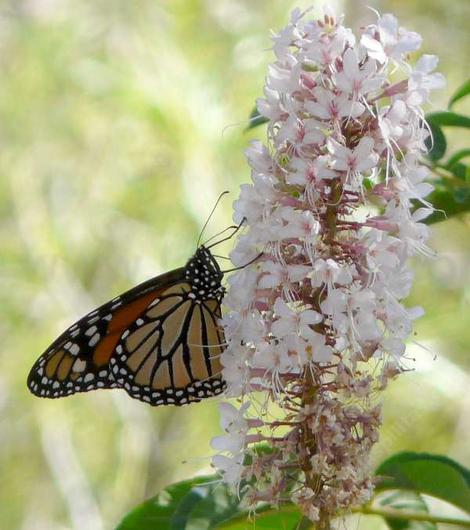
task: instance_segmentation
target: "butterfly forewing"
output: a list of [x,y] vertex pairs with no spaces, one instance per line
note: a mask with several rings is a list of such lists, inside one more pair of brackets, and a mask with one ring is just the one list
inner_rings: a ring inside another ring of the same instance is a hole
[[223,349],[223,334],[219,328],[220,306],[223,290],[221,283],[222,274],[210,252],[201,246],[184,267],[157,277],[134,288],[88,314],[63,333],[46,351],[33,366],[28,379],[28,387],[35,395],[53,398],[100,388],[122,387],[133,397],[154,405],[169,404],[181,405],[220,393],[224,386],[221,377],[220,355]]

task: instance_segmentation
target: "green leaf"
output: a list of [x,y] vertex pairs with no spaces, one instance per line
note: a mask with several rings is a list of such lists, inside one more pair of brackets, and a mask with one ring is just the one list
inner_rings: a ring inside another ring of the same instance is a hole
[[297,522],[291,530],[312,530],[313,526],[313,524],[311,520],[305,516],[303,516],[301,520]]
[[447,146],[447,142],[442,129],[443,126],[449,126],[470,128],[470,118],[466,116],[447,111],[442,111],[431,113],[426,115],[426,120],[431,130],[432,136],[426,139],[426,146],[428,149],[428,156],[431,160],[436,161],[440,160],[444,156]]
[[[470,212],[470,196],[469,198],[470,189],[467,185],[462,185],[451,188],[440,186],[435,189],[426,199],[432,204],[436,211],[426,218],[423,222],[427,224],[431,224],[446,220],[456,215]],[[417,202],[416,207],[418,208],[422,205]]]
[[209,530],[215,528],[217,524],[232,517],[239,512],[239,500],[237,496],[233,495],[225,485],[220,482],[220,478],[215,475],[193,478],[192,479],[174,484],[166,488],[156,496],[139,505],[123,518],[116,530],[182,530],[186,529],[197,530]]
[[468,187],[459,187],[454,189],[453,195],[456,203],[462,206],[468,210],[470,209],[470,188]]
[[446,169],[458,178],[465,181],[470,182],[470,167],[466,165],[459,162],[452,164],[452,166],[446,167]]
[[269,119],[261,115],[258,110],[256,106],[255,106],[252,111],[251,111],[249,120],[250,122],[248,126],[246,127],[245,132],[265,123],[269,122]]
[[231,520],[226,521],[214,527],[214,530],[290,530],[297,529],[301,519],[301,515],[297,507],[293,505],[286,505],[277,509],[270,508],[257,512],[256,516],[250,518],[248,512],[236,517]]
[[[409,512],[422,513],[429,513],[428,508],[423,498],[418,494],[414,492],[395,491],[380,500],[379,504],[384,507],[396,510],[404,510]],[[392,530],[437,530],[437,526],[433,523],[424,521],[411,521],[404,519],[399,519],[385,518],[388,527]]]
[[[290,529],[299,522],[301,515],[297,507],[290,504],[278,509],[274,509],[266,505],[260,506],[256,513],[256,518],[248,511],[240,507],[240,500],[227,486],[220,482],[220,478],[216,474],[192,479],[171,485],[157,495],[138,506],[126,515],[116,530],[239,530],[251,528],[258,530],[271,530],[275,528]],[[263,447],[258,448],[263,451]]]
[[374,186],[374,185],[373,181],[369,178],[365,177],[362,181],[363,185],[366,190],[366,191],[370,191]]
[[470,157],[470,148],[465,148],[467,149],[462,149],[454,153],[447,161],[445,165],[445,167],[450,167],[464,158],[469,157]]
[[444,126],[449,126],[470,128],[470,118],[466,116],[448,111],[441,111],[432,113],[426,115],[426,121],[435,125]]
[[456,102],[469,94],[470,94],[470,80],[469,78],[462,86],[458,88],[456,92],[454,93],[449,102],[448,108],[451,108]]
[[468,148],[457,151],[453,154],[442,167],[450,172],[457,177],[470,183],[470,166],[464,164],[459,161],[463,159],[470,156],[470,149]]
[[425,142],[428,151],[427,155],[431,160],[435,162],[441,159],[444,155],[446,151],[447,146],[447,142],[444,134],[441,127],[429,120],[428,124],[431,130],[432,136],[428,137]]
[[393,456],[381,464],[376,471],[376,475],[382,477],[375,490],[382,491],[393,489],[412,491],[433,496],[450,503],[470,513],[470,471],[449,458],[442,456],[423,453],[404,452]]

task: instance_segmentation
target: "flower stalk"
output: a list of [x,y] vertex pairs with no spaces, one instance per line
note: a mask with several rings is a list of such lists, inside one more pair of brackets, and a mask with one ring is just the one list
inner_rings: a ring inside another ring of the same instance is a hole
[[[400,27],[393,15],[385,15],[363,30],[359,39],[328,9],[320,20],[309,19],[297,9],[286,28],[274,37],[275,62],[269,67],[264,97],[256,102],[260,114],[269,119],[267,146],[255,141],[246,152],[252,171],[252,184],[244,184],[235,206],[235,223],[246,219],[246,228],[230,257],[236,268],[250,262],[229,278],[229,289],[224,302],[228,310],[222,321],[228,346],[221,357],[229,395],[241,399],[240,409],[226,403],[222,405],[222,424],[225,434],[214,439],[211,445],[220,452],[212,460],[226,482],[236,485],[248,505],[255,507],[261,501],[275,505],[288,501],[298,504],[307,519],[323,530],[330,529],[330,519],[368,502],[374,489],[368,466],[369,452],[378,439],[381,418],[378,397],[389,381],[408,368],[405,341],[422,309],[405,307],[402,302],[410,290],[413,278],[406,261],[414,254],[433,255],[425,244],[429,230],[420,222],[433,211],[425,198],[433,187],[424,181],[428,171],[420,162],[428,132],[421,107],[431,90],[442,85],[443,77],[432,72],[438,61],[432,56],[423,56],[413,68],[408,61],[409,53],[420,48],[421,36]],[[262,450],[255,442],[264,441]],[[261,252],[263,257],[251,263]]]

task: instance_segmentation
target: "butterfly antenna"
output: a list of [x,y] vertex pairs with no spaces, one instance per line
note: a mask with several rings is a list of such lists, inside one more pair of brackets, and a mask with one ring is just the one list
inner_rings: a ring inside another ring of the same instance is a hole
[[229,193],[228,189],[220,194],[218,198],[202,228],[197,241],[197,248],[199,248],[201,238],[211,218],[219,203],[223,196]]
[[250,265],[256,261],[262,256],[263,256],[264,252],[259,253],[257,256],[245,264],[244,265],[233,268],[226,270],[220,271],[224,274],[239,270],[240,270]]
[[[205,246],[207,248],[210,248],[206,245],[214,239],[220,236],[229,230],[233,230],[238,228],[238,225],[232,225],[219,232],[212,236],[201,245]],[[216,245],[217,243],[213,244]]]
[[218,234],[217,234],[209,239],[206,243],[210,242],[211,240],[229,230],[232,229],[233,231],[230,235],[222,239],[215,242],[205,248],[209,249],[220,244],[221,243],[230,239],[238,232],[243,225],[246,220],[245,216],[238,225],[233,225],[227,228]]

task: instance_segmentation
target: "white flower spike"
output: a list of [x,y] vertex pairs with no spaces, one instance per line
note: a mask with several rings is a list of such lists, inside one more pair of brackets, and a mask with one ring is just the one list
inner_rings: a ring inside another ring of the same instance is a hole
[[[262,252],[264,257],[230,276],[225,304],[228,310],[222,321],[228,346],[221,357],[229,395],[241,399],[240,408],[224,404],[221,408],[223,435],[213,439],[213,447],[220,452],[212,460],[226,482],[241,487],[247,503],[291,501],[299,505],[306,516],[320,524],[346,511],[369,500],[373,488],[367,463],[370,451],[377,439],[381,420],[376,396],[402,369],[406,351],[405,341],[412,331],[412,321],[422,315],[422,308],[406,308],[402,302],[411,289],[412,274],[407,267],[407,259],[418,252],[428,256],[431,252],[425,245],[430,231],[422,222],[433,210],[425,198],[433,187],[424,181],[428,172],[419,164],[428,132],[420,105],[428,100],[430,90],[443,86],[443,77],[434,71],[438,58],[425,55],[412,68],[407,55],[420,47],[422,37],[399,26],[396,18],[388,13],[363,30],[357,39],[328,8],[322,20],[307,20],[308,13],[294,12],[287,27],[274,37],[275,62],[268,69],[264,98],[257,101],[258,112],[268,119],[269,148],[255,141],[246,152],[252,171],[252,184],[244,184],[235,205],[235,222],[246,219],[246,232],[240,236],[231,257],[236,267],[249,263]],[[261,451],[255,446],[260,440],[269,446]]]

